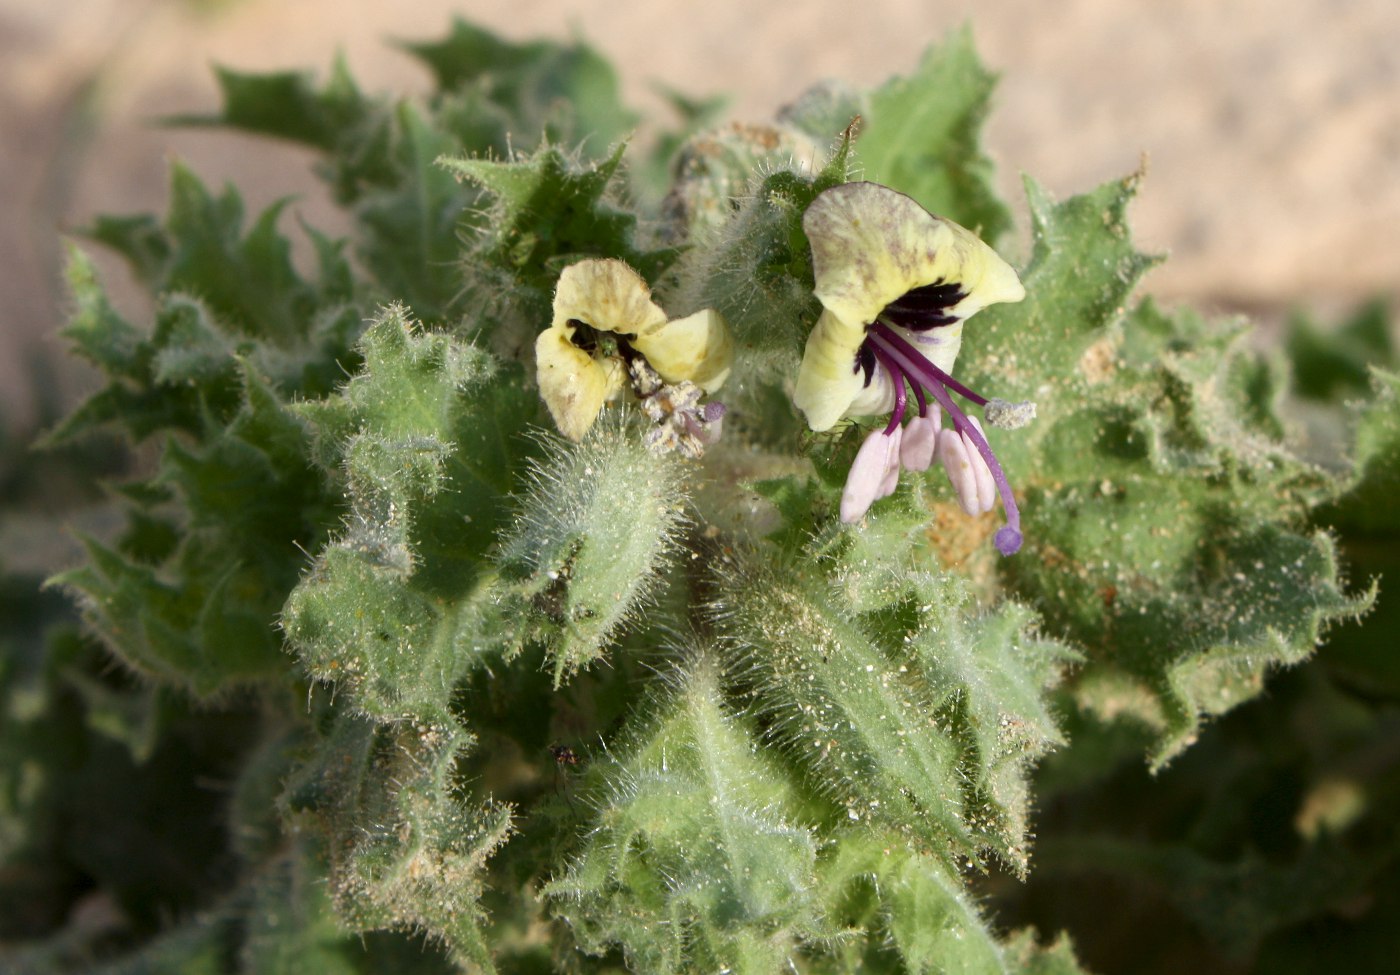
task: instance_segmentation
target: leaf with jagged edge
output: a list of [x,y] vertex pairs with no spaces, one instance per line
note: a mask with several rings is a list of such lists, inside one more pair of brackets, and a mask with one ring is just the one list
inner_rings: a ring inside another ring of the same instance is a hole
[[42,446],[61,446],[109,425],[119,424],[137,442],[160,430],[179,429],[194,432],[203,428],[206,411],[226,415],[237,402],[231,358],[227,375],[201,387],[182,383],[171,386],[161,385],[155,376],[166,336],[197,334],[205,348],[217,343],[205,340],[218,332],[196,303],[174,298],[158,310],[154,334],[148,335],[125,320],[110,303],[91,259],[70,244],[66,276],[75,309],[62,334],[73,350],[108,376],[108,384],[78,406],[40,441]]
[[432,70],[440,92],[457,94],[464,89],[474,90],[481,101],[496,108],[510,123],[508,131],[523,139],[539,137],[550,142],[571,144],[589,139],[595,155],[629,134],[636,125],[636,116],[621,104],[617,79],[611,65],[588,45],[578,42],[563,44],[550,41],[512,43],[456,17],[449,35],[440,41],[400,44]]
[[297,71],[256,73],[215,66],[214,70],[223,103],[218,115],[179,115],[166,120],[170,125],[219,125],[296,142],[325,151],[346,148],[353,135],[368,135],[366,127],[381,107],[361,93],[342,55],[333,60],[328,81],[318,90],[310,73]]
[[905,836],[894,832],[850,828],[838,831],[820,865],[818,891],[826,907],[829,924],[847,930],[847,936],[832,941],[840,972],[983,973],[1009,974],[1001,948],[977,910],[956,869],[943,858],[911,847]]
[[[1318,953],[1343,958],[1387,925],[1395,943],[1395,901],[1375,894],[1392,889],[1400,848],[1390,824],[1400,797],[1393,766],[1384,757],[1394,736],[1394,693],[1357,692],[1352,673],[1339,671],[1336,639],[1313,662],[1270,678],[1267,696],[1229,714],[1157,778],[1132,762],[1141,745],[1141,729],[1115,722],[1108,731],[1138,731],[1137,740],[1120,741],[1116,760],[1092,752],[1108,735],[1096,729],[1074,725],[1071,748],[1051,756],[1036,784],[1043,809],[1035,870],[1025,888],[1007,891],[1010,912],[1023,921],[1063,923],[1077,917],[1076,937],[1107,971],[1113,958],[1147,957],[1159,945],[1205,940],[1189,954],[1205,963],[1212,954],[1251,959],[1258,970],[1277,971],[1280,954],[1316,941],[1319,928],[1329,931]],[[1126,903],[1135,903],[1116,928],[1094,928],[1091,920]],[[1140,926],[1152,928],[1140,952],[1120,940],[1122,931]],[[1288,971],[1348,970],[1345,964],[1319,966],[1311,953]],[[1346,904],[1368,907],[1345,924],[1332,927]],[[1175,970],[1169,959],[1139,966],[1162,972]],[[1079,777],[1085,767],[1098,773],[1090,779]],[[1382,635],[1385,656],[1394,644]],[[1259,959],[1264,947],[1274,963]]]
[[613,748],[589,770],[595,819],[581,852],[542,890],[585,952],[601,954],[611,946],[620,946],[632,970],[659,974],[704,970],[769,973],[793,963],[801,933],[819,924],[814,888],[819,839],[801,824],[797,791],[742,720],[730,712],[714,660],[697,654],[663,682],[663,691],[650,694],[653,714],[627,744]]
[[1119,346],[1119,323],[1138,279],[1160,259],[1140,253],[1133,246],[1127,223],[1127,207],[1142,180],[1139,173],[1057,203],[1031,179],[1025,181],[1032,222],[1032,252],[1028,266],[1020,274],[1027,294],[1022,302],[985,308],[966,324],[956,374],[964,382],[985,395],[1011,400],[1032,399],[1038,403],[1036,423],[1012,434],[994,434],[997,450],[1023,450],[1059,416],[1076,409],[1085,390],[1101,379]]
[[1320,518],[1324,523],[1336,523],[1357,531],[1393,535],[1400,530],[1400,518],[1394,500],[1400,493],[1400,373],[1374,367],[1371,371],[1372,399],[1358,409],[1352,454],[1352,469],[1344,492],[1321,511]]
[[50,580],[78,596],[88,623],[119,658],[135,671],[207,695],[247,682],[284,679],[289,669],[274,625],[282,603],[295,583],[303,556],[297,546],[317,546],[335,515],[325,479],[306,465],[311,442],[305,424],[293,415],[251,365],[243,363],[240,380],[242,405],[223,429],[214,424],[204,443],[169,440],[146,502],[139,492],[126,492],[138,511],[169,496],[177,500],[187,519],[177,543],[152,562],[143,560],[140,547],[125,550],[87,539],[88,562]]
[[[401,48],[421,60],[432,72],[438,87],[430,101],[434,127],[458,139],[458,151],[508,153],[512,141],[541,136],[553,142],[595,141],[599,153],[635,128],[636,116],[621,105],[616,78],[608,63],[584,43],[510,42],[457,18],[450,33],[439,41],[398,43]],[[391,116],[396,106],[387,98],[367,98],[356,84],[342,55],[332,61],[328,79],[320,86],[309,72],[246,72],[219,66],[214,69],[223,102],[219,113],[178,115],[166,121],[176,125],[223,126],[295,142],[326,152],[325,171],[342,203],[353,203],[366,193],[393,184]]]
[[988,544],[980,554],[1016,593],[1037,607],[1051,629],[1086,647],[1089,661],[1075,682],[1081,703],[1106,713],[1134,714],[1158,733],[1150,758],[1157,767],[1191,742],[1203,718],[1224,711],[1258,692],[1269,667],[1299,661],[1311,652],[1328,622],[1357,613],[1368,601],[1343,594],[1330,539],[1305,529],[1307,510],[1332,490],[1325,474],[1297,460],[1277,437],[1281,427],[1273,411],[1281,387],[1277,372],[1245,347],[1241,327],[1212,325],[1187,312],[1166,315],[1149,302],[1128,310],[1130,291],[1152,259],[1135,252],[1126,227],[1126,207],[1137,186],[1133,177],[1057,204],[1029,183],[1036,250],[1025,273],[1026,301],[985,311],[968,325],[958,373],[983,394],[1038,401],[1038,419],[1027,429],[991,436],[1021,502],[1026,547],[1011,559],[998,560]]
[[[465,151],[505,151],[505,121],[498,132],[484,133],[479,125],[469,129],[406,102],[367,99],[360,93],[341,58],[336,60],[329,81],[318,91],[309,75],[287,72],[257,74],[218,69],[224,104],[219,115],[182,117],[172,120],[180,124],[223,125],[252,133],[290,139],[323,151],[324,161],[319,168],[339,203],[351,208],[361,228],[357,249],[382,299],[408,302],[422,318],[437,320],[448,316],[461,287],[452,266],[458,255],[458,240],[475,198],[433,164],[440,154]],[[153,235],[150,219],[102,219],[97,235],[147,265],[169,253],[169,245]]]
[[47,436],[46,444],[63,443],[107,424],[120,424],[135,441],[167,428],[207,436],[210,418],[225,423],[239,406],[238,356],[247,356],[285,394],[317,395],[328,390],[339,375],[337,363],[354,365],[346,353],[359,328],[351,273],[340,244],[306,227],[318,261],[314,279],[302,278],[290,262],[290,243],[276,228],[281,203],[266,210],[246,235],[242,228],[242,203],[234,189],[214,198],[190,171],[176,164],[172,170],[172,195],[167,218],[99,219],[88,234],[124,256],[135,274],[158,297],[154,326],[148,332],[125,321],[110,304],[90,259],[70,244],[66,277],[76,310],[62,332],[77,353],[95,364],[109,380]]
[[954,856],[978,858],[986,840],[968,817],[961,749],[956,734],[942,724],[927,688],[912,678],[907,655],[891,656],[861,625],[853,608],[825,579],[798,563],[780,569],[757,554],[738,551],[716,562],[717,592],[711,611],[716,632],[736,674],[748,687],[767,734],[807,770],[815,787],[853,822],[867,821]]
[[457,759],[475,739],[452,719],[408,721],[398,725],[380,725],[343,713],[335,717],[314,755],[292,775],[280,804],[289,823],[323,835],[329,863],[331,892],[343,921],[356,931],[418,931],[441,943],[460,966],[473,971],[495,971],[480,925],[484,917],[479,901],[488,859],[513,832],[511,807],[488,800],[478,805],[463,797],[455,769]]
[[994,244],[1012,227],[1011,213],[996,192],[992,162],[981,147],[981,133],[997,78],[985,68],[974,47],[969,28],[951,32],[943,42],[927,48],[913,71],[908,76],[894,76],[874,89],[859,91],[835,81],[822,81],[781,111],[779,119],[824,144],[836,139],[857,117],[855,155],[861,178],[888,185],[908,194],[930,211],[952,219]]
[[385,719],[444,714],[456,683],[485,652],[503,649],[494,641],[481,642],[479,620],[492,596],[485,575],[492,547],[509,514],[507,496],[524,461],[539,448],[523,431],[542,412],[537,397],[520,382],[518,369],[500,366],[490,355],[449,335],[421,330],[399,306],[388,309],[361,339],[365,366],[335,397],[297,407],[314,431],[313,460],[330,475],[343,476],[349,503],[345,529],[317,554],[314,565],[286,602],[283,627],[304,668],[314,679],[337,682],[359,711]]
[[[996,79],[983,65],[974,48],[970,29],[953,32],[943,43],[927,49],[911,76],[896,76],[859,99],[861,119],[855,153],[867,179],[891,186],[913,197],[929,211],[953,219],[994,244],[1011,225],[1011,213],[995,192],[991,161],[980,146],[980,135]],[[834,139],[836,130],[825,135]]]
[[[1046,700],[1066,664],[1079,658],[1072,649],[1038,633],[1035,614],[1011,601],[985,612],[973,608],[971,587],[959,577],[927,568],[938,543],[928,536],[926,505],[915,492],[898,494],[882,514],[857,530],[818,529],[804,551],[793,551],[802,513],[778,508],[787,524],[775,537],[780,550],[720,563],[721,593],[714,601],[726,637],[735,641],[761,711],[771,716],[770,731],[798,755],[831,795],[870,793],[871,809],[849,808],[851,818],[868,817],[899,829],[901,821],[938,823],[933,834],[919,834],[927,842],[940,833],[958,854],[975,860],[991,850],[1016,872],[1026,871],[1029,801],[1026,777],[1036,761],[1063,740]],[[784,571],[779,583],[761,563],[770,559],[783,566],[815,558],[821,574]],[[821,496],[826,490],[810,482],[798,497]],[[911,801],[920,812],[912,817],[901,811]]]
[[965,743],[963,769],[968,781],[968,805],[981,833],[989,835],[998,855],[1022,877],[1029,867],[1031,797],[1028,777],[1036,762],[1050,750],[1065,743],[1049,705],[1048,691],[1058,683],[1064,666],[1079,656],[1067,647],[1035,632],[1036,616],[1024,606],[1008,601],[983,615],[967,616],[966,597],[949,577],[911,573],[910,589],[917,600],[917,628],[905,638],[944,722],[958,729]]
[[977,975],[1085,975],[1066,936],[1042,948],[1033,929],[1018,930],[1003,940],[967,889],[959,872],[942,859],[911,847],[897,834],[851,828],[836,832],[818,866],[819,892],[826,909],[826,923],[841,933],[827,939],[810,970],[856,975],[881,972]]
[[310,73],[283,71],[260,73],[215,67],[215,75],[223,101],[219,113],[179,115],[169,120],[172,124],[196,126],[222,126],[252,134],[285,139],[323,152],[325,161],[317,168],[330,185],[335,199],[347,207],[380,190],[394,188],[402,179],[395,162],[397,133],[392,102],[364,97],[355,83],[342,56],[334,59],[328,80],[319,89]]
[[530,156],[518,155],[505,160],[444,156],[438,161],[444,172],[482,189],[490,202],[476,220],[458,268],[464,278],[462,303],[472,308],[477,329],[506,329],[495,341],[507,349],[525,348],[552,319],[552,297],[560,272],[569,264],[591,256],[622,259],[650,282],[676,257],[673,248],[653,247],[638,237],[638,215],[621,203],[620,169],[627,144],[616,143],[605,158],[589,163],[552,145],[543,146]]
[[1332,401],[1370,392],[1372,367],[1393,368],[1396,362],[1396,342],[1391,333],[1389,308],[1386,300],[1376,299],[1363,305],[1337,328],[1325,329],[1298,313],[1291,318],[1285,341],[1285,351],[1293,367],[1294,391],[1298,396],[1309,400]]
[[289,346],[303,340],[319,306],[351,300],[352,296],[343,290],[350,279],[334,251],[319,250],[319,257],[332,262],[321,270],[321,283],[304,281],[292,265],[290,242],[278,232],[276,225],[286,201],[276,203],[263,212],[244,234],[242,197],[231,186],[215,197],[189,169],[177,162],[171,166],[171,196],[163,225],[152,218],[99,218],[87,235],[115,250],[126,259],[139,279],[153,292],[181,291],[197,297],[231,335],[265,340],[279,346]]
[[[217,124],[301,142],[323,151],[322,171],[340,202],[351,208],[360,226],[359,255],[374,277],[381,299],[407,302],[420,318],[439,322],[470,311],[475,319],[500,296],[501,289],[484,269],[470,269],[488,279],[480,290],[464,289],[458,266],[462,238],[491,230],[476,220],[479,190],[461,185],[434,163],[440,157],[507,157],[537,135],[547,144],[582,145],[589,156],[605,160],[633,127],[635,118],[618,101],[616,80],[606,62],[584,44],[512,44],[458,20],[450,36],[439,42],[402,45],[432,68],[441,88],[427,106],[363,97],[340,58],[319,90],[308,75],[284,72],[255,74],[218,70],[224,103],[219,115],[175,119],[186,124]],[[130,253],[150,260],[162,257],[161,241],[152,238],[149,220],[106,220],[101,230]],[[632,259],[647,273],[657,258],[614,248],[610,237],[588,252]],[[576,239],[587,245],[587,232]]]
[[323,843],[317,837],[302,835],[264,863],[245,885],[240,897],[238,958],[242,972],[301,972],[318,975],[369,975],[376,972],[413,973],[417,975],[444,975],[461,970],[452,965],[437,946],[420,938],[394,932],[349,930],[336,911],[324,865]]
[[476,310],[465,300],[457,264],[462,248],[462,238],[471,233],[478,193],[453,181],[435,162],[443,154],[463,151],[457,138],[441,129],[431,115],[406,102],[397,105],[390,117],[385,165],[390,169],[385,185],[365,194],[353,208],[359,226],[358,254],[371,274],[381,300],[404,302],[424,321],[442,321],[464,313],[475,315]]
[[1158,732],[1151,760],[1158,767],[1193,740],[1201,721],[1258,693],[1270,666],[1299,662],[1311,653],[1327,623],[1362,611],[1371,597],[1344,594],[1330,537],[1305,529],[1304,512],[1327,488],[1325,476],[1295,460],[1261,423],[1251,422],[1247,391],[1230,389],[1231,378],[1248,378],[1247,371],[1230,369],[1239,346],[1219,351],[1197,345],[1183,352],[1164,352],[1154,365],[1136,370],[1125,356],[1117,361],[1112,388],[1088,393],[1080,415],[1065,418],[1042,435],[1042,463],[1024,484],[1026,548],[1005,571],[1015,589],[1041,606],[1048,622],[1087,647],[1090,662],[1077,680],[1080,702],[1104,714],[1134,713]]
[[960,744],[959,771],[965,785],[963,816],[983,846],[993,850],[1007,867],[1023,877],[1028,867],[1030,797],[1027,777],[1037,761],[1065,741],[1048,701],[1068,665],[1082,658],[1074,649],[1041,633],[1037,614],[1009,599],[984,609],[973,603],[974,585],[955,573],[930,571],[929,564],[946,541],[929,537],[927,502],[916,491],[896,497],[881,516],[860,529],[833,536],[832,528],[812,542],[812,551],[825,551],[831,560],[830,590],[887,658],[900,663],[901,674],[918,686],[937,725]]
[[1400,535],[1400,520],[1394,500],[1400,490],[1400,375],[1388,365],[1370,367],[1371,396],[1366,400],[1335,410],[1339,420],[1350,419],[1351,435],[1344,440],[1341,429],[1335,430],[1331,443],[1347,457],[1339,493],[1314,511],[1314,523],[1339,530],[1342,550],[1357,578],[1381,578],[1380,595],[1364,626],[1344,628],[1328,645],[1328,665],[1346,672],[1351,680],[1378,694],[1394,696],[1400,688],[1400,657],[1394,653],[1392,634],[1400,617],[1400,604],[1388,582],[1400,575],[1400,549],[1395,542]]

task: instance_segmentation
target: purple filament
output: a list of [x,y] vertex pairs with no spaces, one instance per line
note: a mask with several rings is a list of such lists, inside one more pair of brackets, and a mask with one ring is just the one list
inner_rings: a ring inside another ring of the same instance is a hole
[[902,423],[907,408],[907,398],[904,381],[897,369],[879,347],[871,347],[877,358],[889,370],[894,378],[895,396],[895,407],[890,419],[884,431],[885,436],[890,436]]
[[914,393],[918,406],[918,414],[921,418],[927,415],[927,401],[922,387],[917,383],[911,383],[911,387]]
[[1004,556],[1018,551],[1022,541],[1018,510],[1007,478],[985,437],[967,418],[950,396],[949,388],[980,406],[988,401],[964,386],[928,360],[914,347],[881,321],[869,327],[868,340],[877,359],[889,372],[896,389],[896,412],[885,432],[889,435],[902,419],[906,402],[904,383],[908,381],[918,394],[920,387],[924,387],[949,414],[955,430],[967,437],[985,461],[998,488],[1007,523],[995,536],[994,543]]
[[868,335],[882,337],[894,351],[901,352],[904,356],[922,364],[922,371],[935,379],[944,386],[979,406],[987,406],[988,400],[964,385],[924,357],[920,351],[883,322],[876,322],[868,328]]

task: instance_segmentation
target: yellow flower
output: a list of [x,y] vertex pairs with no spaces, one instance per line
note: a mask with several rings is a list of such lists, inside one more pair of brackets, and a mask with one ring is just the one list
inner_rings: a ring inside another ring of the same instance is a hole
[[815,432],[828,429],[844,416],[872,415],[888,411],[893,405],[893,383],[874,368],[865,351],[868,328],[882,320],[916,341],[926,358],[950,373],[961,344],[962,322],[989,304],[1021,301],[1025,292],[1014,270],[978,237],[956,223],[929,213],[912,198],[877,183],[858,182],[839,185],[821,194],[804,213],[803,226],[812,248],[816,295],[824,310],[808,339],[793,399]]
[[710,308],[672,322],[652,299],[646,282],[624,262],[613,259],[586,259],[564,269],[557,285],[553,305],[553,322],[536,340],[537,375],[542,397],[561,432],[571,440],[581,440],[607,402],[617,398],[628,383],[629,363],[640,355],[667,384],[692,383],[705,393],[714,393],[728,376],[733,356],[732,339],[723,317]]
[[[962,341],[963,321],[990,304],[1020,301],[1026,294],[1013,268],[966,228],[929,213],[908,196],[878,184],[861,182],[839,185],[820,194],[804,213],[803,225],[812,249],[816,296],[824,308],[808,339],[793,398],[814,431],[827,430],[844,417],[890,413],[885,429],[871,433],[854,461],[840,509],[843,522],[857,522],[874,502],[892,492],[900,469],[925,470],[936,453],[953,480],[963,507],[973,515],[989,509],[999,493],[1009,522],[995,536],[998,549],[1009,556],[1020,547],[1019,514],[1007,480],[979,426],[952,403],[951,391],[985,407],[990,402],[953,379],[951,372]],[[1033,416],[1033,403],[1015,407],[991,400],[988,421],[1018,426]],[[918,405],[907,438],[902,425],[911,391]],[[940,428],[939,407],[949,412],[951,427]]]

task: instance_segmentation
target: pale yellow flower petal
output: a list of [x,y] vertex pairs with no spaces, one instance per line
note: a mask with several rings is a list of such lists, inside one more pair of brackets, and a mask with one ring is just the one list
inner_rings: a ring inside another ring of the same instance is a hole
[[865,379],[863,370],[855,369],[855,357],[865,337],[865,326],[838,317],[829,310],[823,312],[808,337],[793,397],[794,404],[804,414],[811,429],[820,432],[831,428],[846,412],[858,395],[862,393]]
[[820,194],[804,213],[803,226],[812,248],[817,297],[829,312],[857,326],[872,324],[886,305],[913,289],[938,282],[956,282],[966,297],[947,312],[963,319],[992,303],[1018,301],[1025,295],[1015,271],[978,237],[955,223],[929,213],[912,198],[877,183],[858,182],[839,185]]
[[894,387],[887,372],[877,366],[867,386],[864,369],[856,367],[856,354],[865,335],[864,328],[854,330],[829,312],[823,312],[808,338],[793,397],[794,403],[806,418],[811,429],[818,432],[829,429],[844,416],[865,416],[888,413],[893,409],[895,401]]
[[585,351],[575,346],[570,339],[573,328],[552,327],[539,334],[536,344],[537,380],[541,394],[560,432],[570,440],[580,441],[595,421],[606,401],[615,397],[622,390],[625,372],[622,362],[613,356],[596,360]]
[[553,328],[562,328],[570,321],[580,321],[598,330],[625,336],[634,336],[654,330],[667,322],[665,312],[652,301],[647,283],[623,261],[612,259],[587,259],[566,267],[560,275],[553,302]]
[[631,343],[664,380],[673,384],[688,380],[707,393],[713,393],[721,386],[729,374],[733,359],[733,340],[725,319],[714,309],[705,309],[685,318],[663,323],[652,331],[639,334]]
[[961,347],[964,325],[960,320],[956,322],[921,332],[899,329],[895,330],[907,341],[927,360],[945,372],[951,374]]

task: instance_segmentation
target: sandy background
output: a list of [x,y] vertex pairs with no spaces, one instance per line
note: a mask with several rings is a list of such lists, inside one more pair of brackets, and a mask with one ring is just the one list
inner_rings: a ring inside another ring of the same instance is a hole
[[0,0],[0,383],[7,427],[24,426],[35,415],[36,395],[72,396],[87,380],[77,372],[36,367],[57,350],[53,332],[62,315],[59,234],[101,212],[130,212],[163,206],[167,160],[181,157],[213,184],[232,179],[246,188],[250,212],[289,192],[300,195],[299,210],[317,223],[335,220],[302,151],[240,137],[156,128],[150,120],[168,113],[209,111],[217,105],[211,62],[247,69],[324,68],[341,48],[365,90],[425,91],[427,73],[383,40],[436,38],[457,12],[512,39],[582,36],[615,61],[632,105],[659,115],[654,81],[694,94],[732,92],[734,118],[759,122],[814,81],[836,76],[864,86],[912,68],[924,46],[965,22],[972,25],[985,60],[1003,76],[987,137],[1008,196],[1019,200],[1019,173],[1031,173],[1060,196],[1132,170],[1146,152],[1151,170],[1133,217],[1140,244],[1172,253],[1172,260],[1148,278],[1147,291],[1217,310],[1248,310],[1270,323],[1298,305],[1331,318],[1377,292],[1400,298],[1400,4],[1392,0],[1065,0],[1053,4],[887,0],[790,2],[567,0],[420,0],[410,5],[341,0]]

